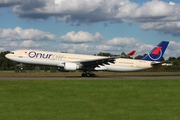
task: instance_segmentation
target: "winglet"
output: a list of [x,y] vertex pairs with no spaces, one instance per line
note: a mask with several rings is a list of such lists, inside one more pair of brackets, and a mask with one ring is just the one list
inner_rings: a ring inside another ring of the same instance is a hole
[[170,43],[167,41],[163,41],[161,42],[149,52],[146,56],[141,59],[141,60],[156,61],[160,62],[168,45]]
[[136,51],[134,50],[130,52],[126,55],[129,56],[133,56]]

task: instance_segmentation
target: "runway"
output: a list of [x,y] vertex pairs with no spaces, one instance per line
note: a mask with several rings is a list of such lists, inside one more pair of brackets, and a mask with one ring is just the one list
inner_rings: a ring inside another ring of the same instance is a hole
[[177,79],[175,80],[179,79],[180,81],[180,75],[154,75],[152,76],[148,75],[128,76],[125,75],[121,76],[105,76],[89,77],[73,76],[3,76],[5,77],[1,76],[0,79],[1,80],[150,80],[167,79]]

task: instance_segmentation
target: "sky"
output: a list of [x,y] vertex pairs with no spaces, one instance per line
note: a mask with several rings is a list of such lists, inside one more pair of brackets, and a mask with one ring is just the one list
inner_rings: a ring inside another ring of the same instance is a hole
[[9,51],[19,49],[46,50],[48,51],[63,52],[94,55],[100,52],[108,52],[114,54],[120,54],[123,52],[127,53],[133,50],[136,50],[135,56],[147,53],[161,41],[170,41],[169,45],[164,56],[166,59],[170,57],[180,57],[180,0],[105,0],[0,0],[0,51]]

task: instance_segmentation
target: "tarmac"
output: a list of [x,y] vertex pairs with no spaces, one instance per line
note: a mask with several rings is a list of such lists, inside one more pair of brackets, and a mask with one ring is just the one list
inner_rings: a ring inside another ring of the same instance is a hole
[[0,80],[151,80],[166,79],[166,80],[171,79],[176,79],[180,80],[180,75],[152,75],[154,76],[147,75],[143,76],[145,75],[133,76],[128,76],[125,75],[121,76],[103,76],[89,77],[73,76],[6,76],[2,77],[1,75]]

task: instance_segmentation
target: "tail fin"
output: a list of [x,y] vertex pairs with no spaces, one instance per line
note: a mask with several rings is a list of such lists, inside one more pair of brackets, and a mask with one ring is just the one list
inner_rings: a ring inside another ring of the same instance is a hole
[[146,56],[141,59],[141,60],[156,61],[160,62],[167,47],[169,43],[168,41],[163,41],[161,42],[149,52]]

